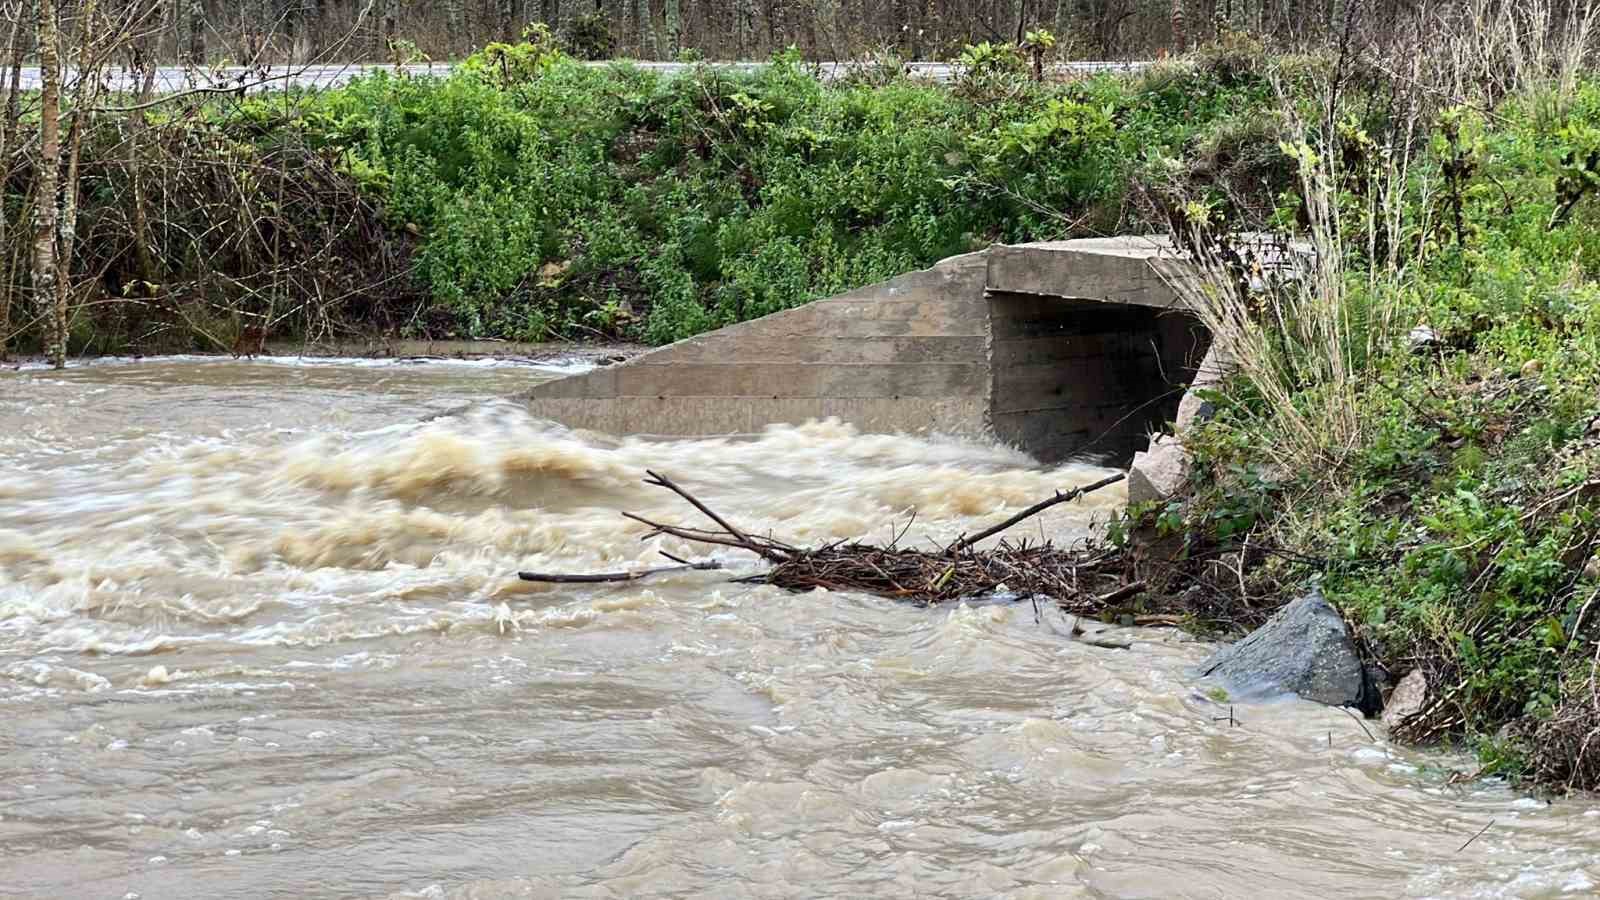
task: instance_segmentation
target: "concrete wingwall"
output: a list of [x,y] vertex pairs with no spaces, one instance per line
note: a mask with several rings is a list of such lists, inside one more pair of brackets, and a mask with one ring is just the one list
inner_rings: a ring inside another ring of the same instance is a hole
[[983,254],[969,254],[878,284],[674,343],[618,365],[538,385],[523,396],[534,414],[574,427],[620,434],[695,436],[758,433],[767,425],[836,417],[869,432],[934,432],[975,436],[983,433],[990,382],[986,351],[988,324],[983,298],[986,267]]
[[946,260],[931,268],[655,349],[624,363],[537,385],[521,397],[533,413],[574,427],[616,434],[703,436],[759,433],[766,425],[835,417],[870,432],[934,433],[998,438],[1048,462],[1083,457],[1121,465],[1175,414],[1182,390],[1205,351],[1205,335],[1150,263],[1165,251],[1158,240],[1116,239],[998,247]]

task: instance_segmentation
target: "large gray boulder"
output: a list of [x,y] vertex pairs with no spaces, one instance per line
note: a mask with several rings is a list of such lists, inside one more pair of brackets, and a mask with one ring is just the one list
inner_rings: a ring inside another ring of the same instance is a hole
[[1199,675],[1216,680],[1237,699],[1259,699],[1290,692],[1305,699],[1336,706],[1350,706],[1369,713],[1376,712],[1377,699],[1355,645],[1340,614],[1314,589],[1284,607],[1263,625],[1239,641],[1217,652],[1200,666]]

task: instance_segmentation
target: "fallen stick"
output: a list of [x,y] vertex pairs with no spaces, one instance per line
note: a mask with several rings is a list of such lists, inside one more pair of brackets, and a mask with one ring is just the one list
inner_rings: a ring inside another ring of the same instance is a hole
[[1094,598],[1098,604],[1106,605],[1122,601],[1134,596],[1146,588],[1146,581],[1138,580]]
[[1484,834],[1488,829],[1494,825],[1496,820],[1491,819],[1485,826],[1476,833],[1457,849],[1457,853],[1464,851],[1472,843]]
[[1156,614],[1152,615],[1135,616],[1135,625],[1142,627],[1182,627],[1184,620],[1184,616],[1165,614]]
[[770,547],[758,543],[731,524],[669,478],[656,472],[647,470],[646,484],[664,487],[674,492],[721,527],[744,547],[773,562],[783,561],[783,556]]
[[1057,492],[1054,497],[1035,504],[1023,510],[1006,520],[971,537],[962,536],[945,550],[946,555],[953,555],[1003,531],[1053,506],[1074,500],[1082,496],[1123,480],[1127,477],[1125,473],[1118,473],[1094,483],[1065,493]]
[[520,580],[538,583],[567,584],[587,584],[629,582],[660,574],[687,571],[701,571],[718,570],[722,568],[722,562],[715,560],[703,562],[639,570],[629,572],[596,574],[571,574],[519,572]]
[[754,552],[770,562],[777,563],[788,558],[786,554],[795,552],[775,543],[761,544],[740,541],[729,534],[662,524],[628,512],[622,512],[621,516],[648,526],[651,530],[640,537],[641,541],[665,534],[693,542],[712,544]]

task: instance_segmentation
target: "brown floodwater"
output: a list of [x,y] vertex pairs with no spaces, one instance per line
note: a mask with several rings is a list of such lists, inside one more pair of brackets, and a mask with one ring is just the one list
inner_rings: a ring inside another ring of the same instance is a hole
[[[1589,799],[1545,803],[1492,783],[1448,783],[1469,759],[1396,747],[1340,711],[1296,701],[1228,709],[1196,692],[1186,673],[1209,649],[1169,630],[1128,630],[1129,650],[1067,640],[1060,617],[993,600],[923,610],[853,593],[791,594],[701,571],[622,586],[539,586],[518,581],[518,569],[582,572],[660,564],[659,550],[705,558],[710,549],[642,535],[619,509],[690,523],[693,510],[641,480],[647,467],[666,472],[740,523],[799,542],[887,537],[915,510],[911,540],[945,540],[1103,472],[1089,467],[1043,468],[1005,448],[928,436],[868,436],[833,422],[778,428],[744,439],[656,442],[568,432],[498,399],[557,370],[508,365],[242,362],[185,359],[0,373],[0,896],[81,898],[562,897],[1590,897],[1600,884],[1600,805]],[[1063,541],[1088,534],[1122,499],[1113,489],[1025,528]]]

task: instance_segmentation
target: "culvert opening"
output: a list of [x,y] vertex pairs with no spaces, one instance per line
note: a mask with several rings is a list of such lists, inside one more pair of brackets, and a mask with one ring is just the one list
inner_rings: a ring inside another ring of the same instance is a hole
[[991,341],[989,351],[991,375],[990,420],[995,436],[1046,463],[1081,461],[1121,467],[1129,464],[1135,452],[1145,449],[1150,433],[1161,431],[1175,416],[1180,402],[1210,344],[1210,335],[1194,315],[1178,310],[1030,294],[989,291],[988,296]]

